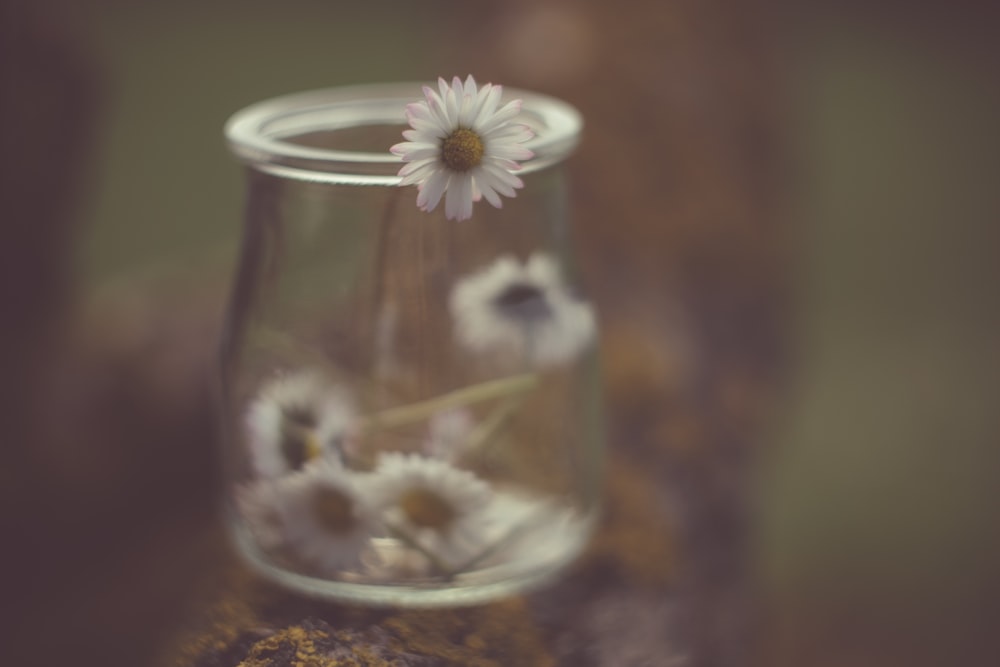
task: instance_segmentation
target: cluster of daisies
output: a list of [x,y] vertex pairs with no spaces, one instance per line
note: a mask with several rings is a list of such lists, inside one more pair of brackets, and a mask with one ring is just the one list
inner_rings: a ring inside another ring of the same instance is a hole
[[509,559],[532,549],[531,560],[545,558],[545,546],[536,539],[527,541],[522,529],[566,519],[566,514],[543,502],[497,489],[479,477],[454,465],[475,425],[468,411],[452,409],[442,411],[429,418],[426,440],[420,453],[380,452],[373,467],[357,467],[359,422],[344,391],[313,372],[280,376],[267,383],[249,406],[245,423],[254,478],[238,490],[236,500],[243,519],[257,544],[272,556],[293,564],[301,571],[326,576],[388,579],[403,576],[456,576],[490,558]]
[[[413,575],[455,575],[481,563],[485,556],[510,557],[524,541],[513,538],[516,529],[532,524],[533,501],[494,489],[491,484],[454,464],[481,434],[469,410],[447,408],[428,415],[425,439],[419,453],[380,452],[371,466],[361,464],[364,419],[358,416],[347,393],[316,372],[282,375],[263,384],[246,410],[245,429],[254,481],[241,488],[236,500],[256,543],[270,553],[292,560],[303,570],[322,575],[353,573],[366,577]],[[568,363],[593,342],[595,329],[592,307],[568,292],[552,259],[537,253],[523,263],[507,255],[456,283],[448,303],[454,320],[454,337],[466,350],[491,360],[505,359],[515,366],[528,371]],[[536,537],[534,561],[546,556],[536,551],[545,541]],[[548,530],[549,545],[556,533]]]

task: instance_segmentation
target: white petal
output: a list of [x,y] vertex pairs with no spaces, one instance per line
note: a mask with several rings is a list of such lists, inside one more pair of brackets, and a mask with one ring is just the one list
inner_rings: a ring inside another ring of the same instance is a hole
[[406,153],[404,157],[408,161],[415,161],[427,159],[433,159],[437,160],[440,154],[440,149],[436,146],[420,144],[417,144]]
[[438,161],[432,157],[409,162],[402,167],[399,172],[399,176],[408,176],[419,170],[429,167],[436,167]]
[[463,220],[471,218],[474,198],[472,178],[471,174],[465,173],[460,180],[459,185],[459,193],[460,197],[459,202],[460,208],[457,220]]
[[436,125],[439,129],[450,128],[452,125],[448,118],[448,114],[446,110],[446,103],[445,99],[429,88],[425,88],[425,93],[427,97],[428,108],[433,117],[436,122]]
[[480,165],[484,173],[483,182],[502,194],[509,197],[516,197],[515,188],[523,187],[523,182],[517,177],[502,169],[489,165]]
[[499,145],[486,144],[486,153],[499,159],[522,161],[534,157],[534,153],[530,150],[518,145],[504,143]]
[[437,151],[439,150],[436,144],[425,142],[419,142],[409,141],[396,144],[389,148],[391,153],[401,156],[406,161],[410,161],[414,159],[411,154],[415,151],[430,149]]
[[428,163],[422,163],[415,169],[404,174],[401,169],[398,174],[401,178],[400,185],[409,185],[423,183],[435,173],[440,170],[437,164],[433,161]]
[[437,206],[451,179],[451,173],[441,170],[433,173],[422,186],[417,198],[417,203],[418,207],[425,211],[431,211]]
[[514,123],[499,126],[487,132],[482,132],[481,135],[485,141],[493,142],[516,143],[523,143],[529,140],[535,136],[533,131],[525,125]]
[[487,179],[483,179],[479,171],[477,169],[473,176],[473,181],[481,195],[495,208],[502,208],[502,201],[494,188],[491,187]]
[[416,138],[413,140],[420,140],[419,138],[426,140],[431,140],[440,139],[448,135],[449,131],[445,128],[436,120],[426,120],[414,118],[408,121],[413,129],[408,131],[413,133]]
[[477,95],[477,85],[473,75],[469,74],[465,82],[464,87],[464,93],[473,97],[474,99]]
[[474,203],[479,201],[482,197],[481,193],[477,185],[474,177],[469,173],[469,186],[471,198]]
[[405,114],[407,121],[411,123],[415,120],[420,120],[426,122],[433,122],[434,119],[431,113],[427,101],[416,102],[406,105]]
[[456,93],[453,87],[448,87],[445,91],[443,98],[444,103],[443,110],[445,114],[446,120],[445,126],[449,128],[455,128],[457,124],[460,101],[461,98]]
[[481,100],[481,104],[473,121],[473,126],[478,131],[487,120],[495,113],[502,91],[502,86],[491,86]]
[[520,99],[509,102],[498,110],[491,116],[483,122],[482,126],[478,129],[485,134],[516,117],[521,112],[521,101]]
[[476,105],[476,100],[475,96],[466,93],[461,97],[460,108],[458,115],[458,126],[467,128],[471,126],[471,122],[474,116]]
[[492,84],[487,83],[477,92],[471,114],[471,128],[475,129],[476,123],[481,113],[484,106],[488,101],[490,92],[493,88]]
[[518,163],[512,160],[490,156],[489,156],[483,159],[483,164],[490,164],[495,167],[510,172],[515,172],[521,169],[523,167]]
[[447,219],[464,220],[471,216],[472,200],[470,185],[470,176],[467,172],[462,174],[453,174],[446,194],[445,209]]

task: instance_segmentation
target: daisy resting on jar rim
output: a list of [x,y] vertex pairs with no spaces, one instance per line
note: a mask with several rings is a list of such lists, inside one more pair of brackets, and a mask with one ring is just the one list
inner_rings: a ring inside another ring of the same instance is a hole
[[448,219],[463,220],[472,217],[472,204],[484,198],[497,209],[503,205],[499,195],[514,197],[516,188],[523,188],[523,182],[511,172],[521,169],[518,161],[532,158],[534,153],[521,145],[535,135],[526,125],[510,122],[521,111],[521,100],[513,100],[499,107],[502,86],[488,83],[479,88],[470,74],[464,83],[456,76],[450,85],[440,77],[438,92],[427,86],[423,88],[425,100],[407,105],[406,116],[411,128],[402,133],[407,141],[392,146],[389,150],[407,163],[399,172],[401,186],[416,184],[418,188],[417,206],[428,213],[445,197],[445,214]]

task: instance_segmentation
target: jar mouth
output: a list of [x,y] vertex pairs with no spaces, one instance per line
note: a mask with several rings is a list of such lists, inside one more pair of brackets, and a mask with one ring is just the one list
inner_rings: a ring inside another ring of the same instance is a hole
[[[401,133],[407,126],[405,108],[407,104],[423,99],[422,83],[410,82],[337,87],[287,95],[258,102],[242,109],[228,119],[224,132],[230,149],[238,159],[252,168],[283,177],[314,182],[367,185],[398,185],[401,179],[396,175],[403,164],[401,158],[389,152],[390,145],[403,141]],[[581,114],[571,105],[553,97],[529,91],[504,87],[501,104],[513,99],[522,99],[522,111],[513,121],[529,126],[536,135],[524,145],[535,153],[534,157],[523,162],[519,174],[540,170],[566,158],[577,145],[582,124]],[[327,144],[331,138],[357,130],[382,128],[384,137],[390,136],[385,129],[395,127],[400,130],[384,146],[355,148]]]

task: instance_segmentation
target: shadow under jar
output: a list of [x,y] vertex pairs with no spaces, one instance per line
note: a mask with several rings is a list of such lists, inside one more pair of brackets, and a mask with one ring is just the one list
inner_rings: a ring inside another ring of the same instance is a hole
[[231,150],[245,166],[248,184],[243,245],[221,348],[221,385],[228,520],[240,552],[260,572],[283,585],[314,596],[366,604],[428,606],[478,603],[543,583],[571,561],[584,547],[597,511],[603,442],[594,311],[574,283],[568,235],[567,182],[562,164],[577,143],[582,120],[576,110],[559,100],[526,91],[506,90],[503,98],[524,100],[517,121],[536,133],[526,145],[534,154],[518,172],[525,185],[498,210],[479,201],[469,220],[447,220],[442,206],[428,213],[415,205],[416,187],[399,187],[401,160],[387,149],[402,140],[406,105],[422,97],[419,83],[343,87],[286,96],[255,104],[233,115],[224,129]]

